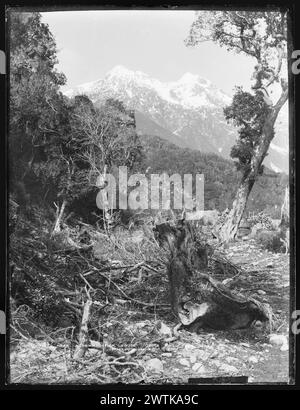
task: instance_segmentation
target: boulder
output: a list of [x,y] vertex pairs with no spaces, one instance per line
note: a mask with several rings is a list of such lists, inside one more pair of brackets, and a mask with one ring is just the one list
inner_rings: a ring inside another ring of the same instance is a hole
[[157,358],[152,358],[154,359],[149,359],[146,363],[146,368],[155,372],[162,372],[163,370],[163,365],[162,361]]
[[271,334],[269,337],[269,342],[274,345],[279,346],[288,346],[288,340],[286,336],[281,334]]

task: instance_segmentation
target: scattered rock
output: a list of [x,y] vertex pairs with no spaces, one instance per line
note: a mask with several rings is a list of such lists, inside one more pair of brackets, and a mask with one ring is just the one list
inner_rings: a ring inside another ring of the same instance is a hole
[[172,353],[168,352],[164,353],[162,353],[162,356],[165,357],[172,357]]
[[202,366],[202,364],[200,363],[195,363],[192,368],[193,371],[197,372]]
[[206,367],[202,365],[198,370],[197,373],[203,375],[208,374],[209,372],[207,368]]
[[153,370],[155,372],[162,372],[163,370],[163,365],[162,361],[156,358],[152,359],[151,359],[146,362],[146,368]]
[[197,359],[197,356],[195,355],[191,355],[189,361],[190,359],[190,361],[192,364],[196,363]]
[[166,336],[170,336],[171,338],[172,334],[172,331],[170,327],[166,325],[162,322],[161,323],[159,329],[159,333],[162,335]]
[[184,366],[189,367],[190,365],[190,363],[187,359],[183,358],[179,360],[179,363]]
[[136,322],[135,325],[137,328],[142,328],[150,324],[149,323],[148,321],[142,321],[140,322]]
[[269,342],[273,345],[279,346],[288,345],[288,342],[287,337],[281,334],[271,334],[269,337]]
[[98,342],[99,341],[90,340],[90,346],[92,346],[94,348],[102,349],[103,347],[102,343]]
[[289,349],[288,343],[286,342],[287,343],[283,343],[280,349],[282,351],[288,351]]
[[226,363],[221,363],[221,365],[220,365],[218,370],[219,370],[225,373],[231,374],[236,373],[238,372],[237,368],[231,365],[225,364]]
[[196,350],[192,353],[197,356],[198,359],[203,358],[205,356],[206,352],[199,349]]
[[249,357],[248,361],[251,363],[258,363],[258,359],[254,356],[250,356],[252,357]]
[[[204,375],[209,373],[209,371],[205,366],[200,363],[195,363],[193,367],[196,372],[201,375]],[[198,370],[195,370],[196,369]]]
[[185,350],[191,351],[189,350],[192,350],[196,348],[191,344],[185,344],[185,348],[184,346]]
[[164,352],[171,352],[172,350],[171,346],[167,343],[166,342],[162,349]]
[[234,362],[237,363],[237,362],[239,363],[240,361],[241,360],[235,357],[226,357],[225,360],[229,363],[233,362],[234,364]]
[[263,290],[258,290],[257,293],[259,295],[266,295],[266,292]]

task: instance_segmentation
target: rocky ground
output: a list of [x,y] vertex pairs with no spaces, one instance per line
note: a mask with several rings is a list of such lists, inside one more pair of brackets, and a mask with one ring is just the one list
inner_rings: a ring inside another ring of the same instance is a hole
[[204,332],[199,335],[182,332],[181,340],[168,347],[169,353],[162,353],[165,369],[176,378],[187,380],[194,377],[209,377],[235,375],[243,375],[249,377],[248,381],[253,383],[274,382],[287,382],[289,377],[288,344],[289,289],[289,255],[275,254],[260,250],[252,240],[238,242],[228,249],[227,256],[235,263],[243,267],[244,272],[235,281],[234,287],[239,289],[243,294],[254,297],[259,300],[270,304],[276,316],[272,330],[258,323],[251,329],[237,331],[208,333]]
[[235,331],[218,331],[196,334],[183,330],[178,332],[179,338],[173,338],[174,322],[166,320],[162,314],[137,311],[126,306],[116,306],[114,311],[103,325],[107,333],[107,346],[118,343],[118,349],[105,349],[105,341],[94,342],[83,360],[76,363],[72,360],[71,347],[66,345],[64,337],[60,335],[61,343],[52,344],[54,336],[50,335],[42,340],[27,340],[23,338],[11,352],[11,381],[17,383],[107,383],[115,382],[128,383],[180,384],[196,383],[195,378],[239,376],[247,376],[250,383],[287,383],[289,379],[288,321],[289,313],[289,255],[272,253],[261,250],[253,240],[235,242],[226,250],[227,258],[243,268],[243,273],[227,284],[246,295],[255,297],[259,301],[270,303],[275,315],[271,328],[258,322],[250,329]]

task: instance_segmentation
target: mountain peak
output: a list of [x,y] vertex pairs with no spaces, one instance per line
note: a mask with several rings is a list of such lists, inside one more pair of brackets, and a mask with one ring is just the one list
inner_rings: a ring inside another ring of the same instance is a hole
[[107,72],[106,76],[126,76],[134,74],[134,72],[133,71],[126,68],[125,66],[121,65],[116,65],[116,66],[111,69],[111,70]]
[[134,79],[145,80],[149,80],[149,76],[143,72],[139,71],[134,71],[129,69],[122,65],[118,65],[114,67],[106,74],[105,78],[118,78],[122,80]]
[[198,75],[193,74],[189,72],[187,72],[179,79],[178,83],[191,84],[199,83],[202,85],[206,86],[210,86],[211,84],[212,83],[208,80]]

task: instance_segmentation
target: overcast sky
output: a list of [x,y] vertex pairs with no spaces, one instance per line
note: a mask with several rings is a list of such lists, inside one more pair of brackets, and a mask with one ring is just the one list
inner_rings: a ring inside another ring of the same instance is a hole
[[217,86],[229,94],[232,94],[233,86],[238,85],[249,87],[254,63],[251,58],[233,53],[221,48],[210,42],[203,43],[190,49],[184,45],[184,40],[187,36],[194,17],[194,11],[148,11],[122,11],[90,11],[68,12],[54,12],[42,13],[44,22],[48,23],[51,31],[55,37],[58,49],[59,68],[67,77],[67,88],[98,79],[103,77],[107,71],[120,64],[130,69],[142,71],[162,81],[175,81],[187,72],[200,75],[210,80]]

